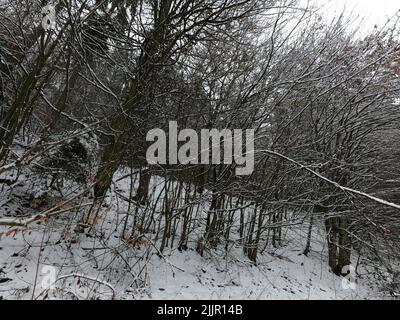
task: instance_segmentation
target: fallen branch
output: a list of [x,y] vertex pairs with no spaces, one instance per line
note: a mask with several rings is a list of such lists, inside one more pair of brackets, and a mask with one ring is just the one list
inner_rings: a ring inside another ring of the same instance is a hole
[[294,164],[302,169],[303,169],[318,177],[319,179],[323,180],[328,183],[343,191],[346,191],[369,199],[380,204],[394,208],[400,210],[400,205],[378,198],[366,193],[351,188],[345,187],[336,182],[333,181],[323,176],[315,171],[304,165],[288,157],[276,152],[268,150],[262,150],[262,152],[279,157],[285,160]]
[[94,203],[89,203],[77,205],[78,206],[70,207],[65,209],[59,210],[60,209],[85,193],[86,193],[86,190],[65,201],[60,203],[52,208],[26,219],[19,218],[7,219],[0,219],[0,226],[8,226],[15,227],[17,226],[22,227],[26,227],[30,224],[39,220],[44,220],[59,214],[73,210],[74,209],[90,206]]
[[110,284],[106,282],[93,277],[83,275],[76,273],[73,273],[65,275],[59,277],[50,285],[48,289],[45,290],[38,295],[36,299],[37,299],[42,295],[47,293],[50,289],[52,287],[59,281],[70,277],[74,277],[81,278],[96,282],[100,284],[104,285],[111,289],[112,293],[112,295],[111,299],[114,300],[115,300],[116,294],[116,292],[113,286]]

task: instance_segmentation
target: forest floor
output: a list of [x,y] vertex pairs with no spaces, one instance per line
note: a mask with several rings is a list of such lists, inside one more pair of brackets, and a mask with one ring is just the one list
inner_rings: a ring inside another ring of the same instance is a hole
[[[142,235],[135,245],[120,237],[127,211],[127,205],[120,195],[129,196],[129,178],[117,179],[123,177],[122,171],[116,176],[114,186],[100,212],[100,218],[92,231],[85,234],[75,232],[77,218],[85,209],[86,201],[90,202],[90,196],[84,197],[84,201],[69,204],[73,209],[44,221],[37,221],[26,227],[0,227],[0,299],[212,299],[368,299],[391,298],[382,291],[382,284],[374,278],[373,271],[360,267],[361,276],[352,290],[343,285],[343,279],[330,272],[328,268],[324,229],[316,224],[311,243],[311,251],[308,256],[303,255],[308,227],[307,222],[284,228],[281,246],[277,248],[268,246],[264,252],[259,254],[257,263],[251,262],[243,252],[242,247],[233,242],[228,251],[222,245],[212,250],[206,250],[203,257],[196,252],[196,240],[199,235],[191,234],[187,250],[179,251],[177,241],[160,253],[159,242],[153,240],[160,236],[156,234]],[[21,176],[13,186],[0,188],[0,212],[3,218],[10,216],[26,217],[38,213],[29,204],[29,195],[41,185],[39,180],[33,188],[28,181],[37,181],[31,176]],[[160,190],[163,178],[155,177],[151,183],[152,194],[156,195]],[[54,196],[39,212],[61,200]]]

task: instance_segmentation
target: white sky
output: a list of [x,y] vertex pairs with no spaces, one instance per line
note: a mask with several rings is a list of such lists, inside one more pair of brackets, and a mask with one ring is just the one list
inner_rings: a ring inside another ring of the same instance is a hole
[[327,13],[328,16],[342,11],[345,6],[347,9],[352,10],[356,13],[364,17],[365,17],[365,22],[372,27],[376,24],[381,25],[387,21],[387,17],[391,17],[397,13],[400,9],[400,0],[317,0],[316,3],[326,3],[326,9],[324,9]]

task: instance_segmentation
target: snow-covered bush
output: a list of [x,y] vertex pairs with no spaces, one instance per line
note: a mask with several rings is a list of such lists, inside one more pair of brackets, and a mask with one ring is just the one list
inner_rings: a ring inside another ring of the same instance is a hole
[[62,188],[64,180],[69,180],[81,185],[87,185],[93,174],[93,169],[95,166],[95,157],[97,145],[92,136],[86,135],[81,137],[76,137],[68,140],[63,144],[42,157],[35,168],[35,172],[43,177],[50,178],[50,187],[55,187],[59,190]]

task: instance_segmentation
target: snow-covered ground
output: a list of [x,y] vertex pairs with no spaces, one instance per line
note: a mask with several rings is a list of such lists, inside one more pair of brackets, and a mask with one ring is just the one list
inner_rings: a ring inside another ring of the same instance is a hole
[[[0,297],[4,299],[200,299],[366,299],[385,298],[380,285],[368,273],[358,279],[354,289],[343,286],[343,280],[329,271],[327,262],[324,230],[317,226],[313,234],[311,251],[308,257],[302,254],[306,242],[307,224],[285,228],[282,246],[278,248],[268,248],[259,256],[256,264],[249,260],[239,245],[234,244],[228,252],[221,246],[214,250],[207,250],[202,258],[196,251],[196,235],[191,235],[187,251],[178,251],[177,240],[172,248],[167,247],[161,255],[158,243],[153,242],[155,234],[145,234],[134,246],[120,237],[127,211],[127,203],[117,194],[129,196],[129,178],[119,180],[123,175],[122,171],[116,176],[114,187],[101,211],[100,218],[95,227],[89,234],[75,233],[77,220],[84,213],[86,201],[91,202],[87,195],[83,202],[68,204],[75,209],[44,221],[35,222],[27,227],[0,227]],[[162,191],[163,178],[152,178],[151,190],[153,197]],[[9,190],[3,189],[0,203],[8,203],[8,208],[18,205],[16,199],[9,199]],[[14,189],[21,193],[30,191],[25,183]],[[33,214],[30,207],[18,215]],[[55,204],[60,200],[54,197]]]

